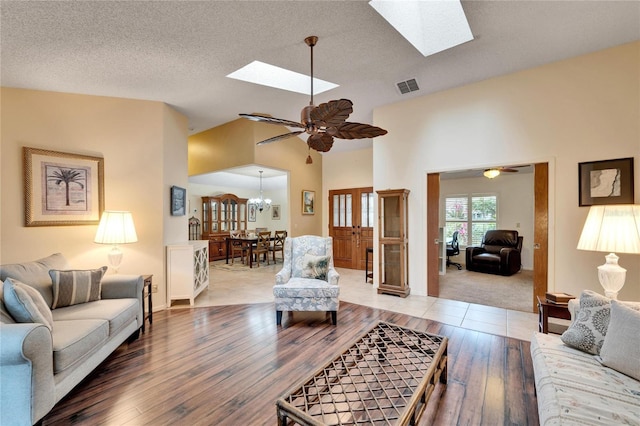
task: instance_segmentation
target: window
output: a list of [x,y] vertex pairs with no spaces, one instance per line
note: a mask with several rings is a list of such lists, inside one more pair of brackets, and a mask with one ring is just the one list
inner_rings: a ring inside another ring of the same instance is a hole
[[478,245],[482,242],[482,239],[487,230],[496,229],[497,223],[497,195],[459,195],[461,196],[445,197],[445,238],[447,241],[451,239],[454,232],[459,230],[458,239],[461,246]]

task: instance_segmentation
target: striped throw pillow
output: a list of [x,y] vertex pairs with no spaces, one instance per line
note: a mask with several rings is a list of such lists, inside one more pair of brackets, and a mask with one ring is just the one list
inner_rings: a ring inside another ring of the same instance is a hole
[[90,270],[50,270],[49,274],[52,280],[53,286],[53,298],[52,309],[59,308],[92,301],[100,300],[101,290],[101,280],[107,269],[107,265],[101,268]]

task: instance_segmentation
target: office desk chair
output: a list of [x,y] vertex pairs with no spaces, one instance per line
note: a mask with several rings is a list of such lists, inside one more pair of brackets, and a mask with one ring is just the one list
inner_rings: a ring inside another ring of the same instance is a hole
[[459,231],[455,231],[453,234],[451,243],[447,244],[446,255],[447,255],[446,266],[453,265],[457,267],[459,271],[462,269],[462,265],[459,263],[450,261],[450,256],[455,256],[460,254],[458,238]]

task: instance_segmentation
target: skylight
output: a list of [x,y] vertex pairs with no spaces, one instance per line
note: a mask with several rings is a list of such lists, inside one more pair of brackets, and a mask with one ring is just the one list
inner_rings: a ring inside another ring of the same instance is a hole
[[467,21],[460,0],[424,0],[420,1],[372,0],[368,3],[421,53],[426,57],[474,39]]
[[[309,76],[258,61],[254,61],[232,73],[228,74],[227,77],[248,82],[266,86],[290,91],[303,94],[310,95],[310,78]],[[314,95],[336,88],[337,84],[314,78]]]

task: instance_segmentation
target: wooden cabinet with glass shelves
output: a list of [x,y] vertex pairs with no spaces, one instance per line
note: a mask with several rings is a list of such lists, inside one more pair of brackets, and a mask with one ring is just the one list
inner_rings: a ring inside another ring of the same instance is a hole
[[202,213],[203,217],[202,230],[202,239],[209,240],[209,260],[217,260],[226,258],[226,245],[225,238],[229,236],[230,232],[243,231],[247,229],[247,199],[238,197],[233,194],[222,194],[224,195],[202,197]]
[[408,276],[408,196],[410,191],[406,189],[398,189],[396,190],[385,190],[377,191],[378,197],[379,259],[379,279],[378,292],[406,297],[410,292]]

